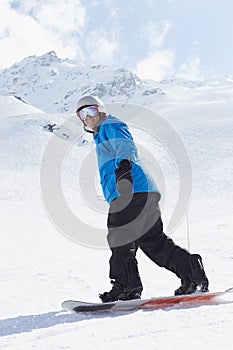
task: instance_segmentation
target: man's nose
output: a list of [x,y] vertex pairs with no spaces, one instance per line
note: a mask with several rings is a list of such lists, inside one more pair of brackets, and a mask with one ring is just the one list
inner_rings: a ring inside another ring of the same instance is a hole
[[87,122],[88,121],[93,119],[94,118],[88,115],[86,117]]

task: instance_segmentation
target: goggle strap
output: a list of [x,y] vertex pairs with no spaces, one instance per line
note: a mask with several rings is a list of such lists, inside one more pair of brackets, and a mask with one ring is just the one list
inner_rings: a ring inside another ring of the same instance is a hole
[[87,128],[87,127],[84,123],[84,128],[83,126],[84,131],[89,133],[94,134],[94,130]]

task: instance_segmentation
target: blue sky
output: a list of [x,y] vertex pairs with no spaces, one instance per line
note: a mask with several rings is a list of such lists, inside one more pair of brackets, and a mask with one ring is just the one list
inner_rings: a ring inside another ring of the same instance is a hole
[[211,74],[224,75],[233,74],[233,47],[231,43],[233,30],[233,0],[120,0],[116,1],[110,0],[79,0],[1,0],[0,9],[0,68],[7,67],[29,55],[40,55],[52,50],[56,51],[57,55],[62,58],[69,58],[85,64],[106,64],[111,66],[128,68],[136,73],[142,78],[148,78],[159,80],[173,74],[178,74],[182,77],[190,79],[198,79],[204,74]]

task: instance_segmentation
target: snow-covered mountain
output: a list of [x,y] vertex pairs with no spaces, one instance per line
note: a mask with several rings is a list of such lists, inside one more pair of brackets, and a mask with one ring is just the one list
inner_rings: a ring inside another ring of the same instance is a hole
[[[62,191],[71,210],[84,221],[96,228],[105,228],[107,207],[100,197],[95,179],[90,181],[89,175],[95,167],[95,161],[91,158],[88,163],[83,185],[89,197],[84,198],[79,185],[80,170],[93,150],[92,138],[83,133],[82,126],[72,116],[77,97],[85,93],[92,93],[97,84],[102,84],[107,89],[103,95],[97,86],[96,93],[107,102],[112,101],[146,103],[162,116],[175,130],[184,144],[191,160],[193,175],[193,188],[188,219],[191,250],[202,255],[212,291],[225,289],[232,286],[231,276],[233,256],[232,251],[232,209],[233,195],[232,191],[233,155],[232,139],[233,121],[233,84],[230,78],[206,80],[199,84],[173,79],[161,82],[142,82],[130,72],[102,67],[79,67],[72,62],[58,59],[53,52],[40,57],[30,57],[8,69],[1,72],[0,121],[0,211],[1,215],[0,276],[0,303],[1,307],[0,322],[0,348],[16,350],[41,349],[51,350],[74,349],[153,349],[194,349],[229,350],[232,345],[233,304],[214,306],[205,306],[193,309],[125,313],[114,315],[71,315],[61,311],[61,302],[66,299],[98,300],[98,293],[110,289],[108,274],[109,251],[88,248],[75,243],[59,232],[57,228],[49,219],[41,199],[41,166],[48,160],[43,156],[51,141],[55,141],[55,147],[51,160],[55,161],[65,147],[67,152],[62,165]],[[151,152],[165,178],[164,204],[162,210],[165,227],[170,214],[170,206],[174,205],[173,198],[180,184],[174,161],[166,147],[151,139],[150,131],[145,120],[143,128],[132,127],[136,143],[148,152],[142,153],[150,168]],[[178,279],[170,273],[154,265],[139,250],[138,255],[139,267],[144,286],[143,297],[170,295],[179,284]],[[188,247],[187,223],[185,219],[171,236],[181,246]],[[119,108],[121,116],[128,122],[127,103],[122,103]],[[47,173],[48,190],[56,185],[56,178]],[[120,80],[115,95],[110,95],[114,77]],[[148,88],[158,92],[142,95]],[[61,211],[58,216],[63,217],[65,212]],[[93,207],[93,203],[98,206],[99,211]],[[90,185],[95,191],[88,191]],[[92,205],[85,205],[88,199]],[[65,99],[69,91],[73,93]],[[50,168],[53,174],[53,161]],[[79,225],[76,232],[82,231]],[[86,85],[88,90],[82,89]]]
[[[172,88],[171,93],[175,92],[175,99],[179,98],[180,90],[182,99],[184,90],[186,96],[191,95],[192,100],[193,94],[192,90],[203,91],[197,88],[208,88],[211,94],[208,93],[208,99],[215,100],[215,98],[219,99],[219,94],[215,93],[215,89],[228,91],[233,83],[233,79],[231,75],[219,78],[214,76],[196,81],[188,81],[176,76],[171,77],[158,82],[151,80],[142,80],[137,76],[131,72],[123,68],[114,68],[102,65],[88,66],[74,62],[68,59],[62,59],[58,58],[55,52],[51,51],[41,56],[30,56],[8,68],[0,71],[0,95],[9,95],[14,96],[46,112],[71,113],[74,111],[77,101],[81,96],[89,94],[97,95],[105,102],[110,103],[114,102],[129,103],[133,103],[151,108],[157,108],[161,103],[166,104],[167,96]],[[224,99],[233,97],[224,95]]]
[[101,65],[87,66],[75,63],[67,59],[59,59],[54,51],[39,57],[35,56],[31,56],[24,59],[20,62],[7,69],[3,70],[0,74],[0,90],[6,91],[9,95],[16,95],[47,112],[68,112],[73,110],[78,98],[84,95],[90,94],[97,95],[105,101],[112,102],[137,102],[141,104],[149,105],[154,98],[163,94],[162,89],[154,87],[138,78],[135,74],[123,68],[116,69]]

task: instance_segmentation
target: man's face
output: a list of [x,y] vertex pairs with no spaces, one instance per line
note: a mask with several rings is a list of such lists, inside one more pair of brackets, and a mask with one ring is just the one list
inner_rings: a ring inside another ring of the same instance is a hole
[[80,119],[87,127],[92,129],[93,131],[100,123],[101,117],[97,106],[89,106],[80,110],[77,114]]
[[100,116],[98,112],[98,115],[94,117],[87,115],[86,120],[84,122],[87,127],[92,129],[93,130],[99,125],[100,121]]

